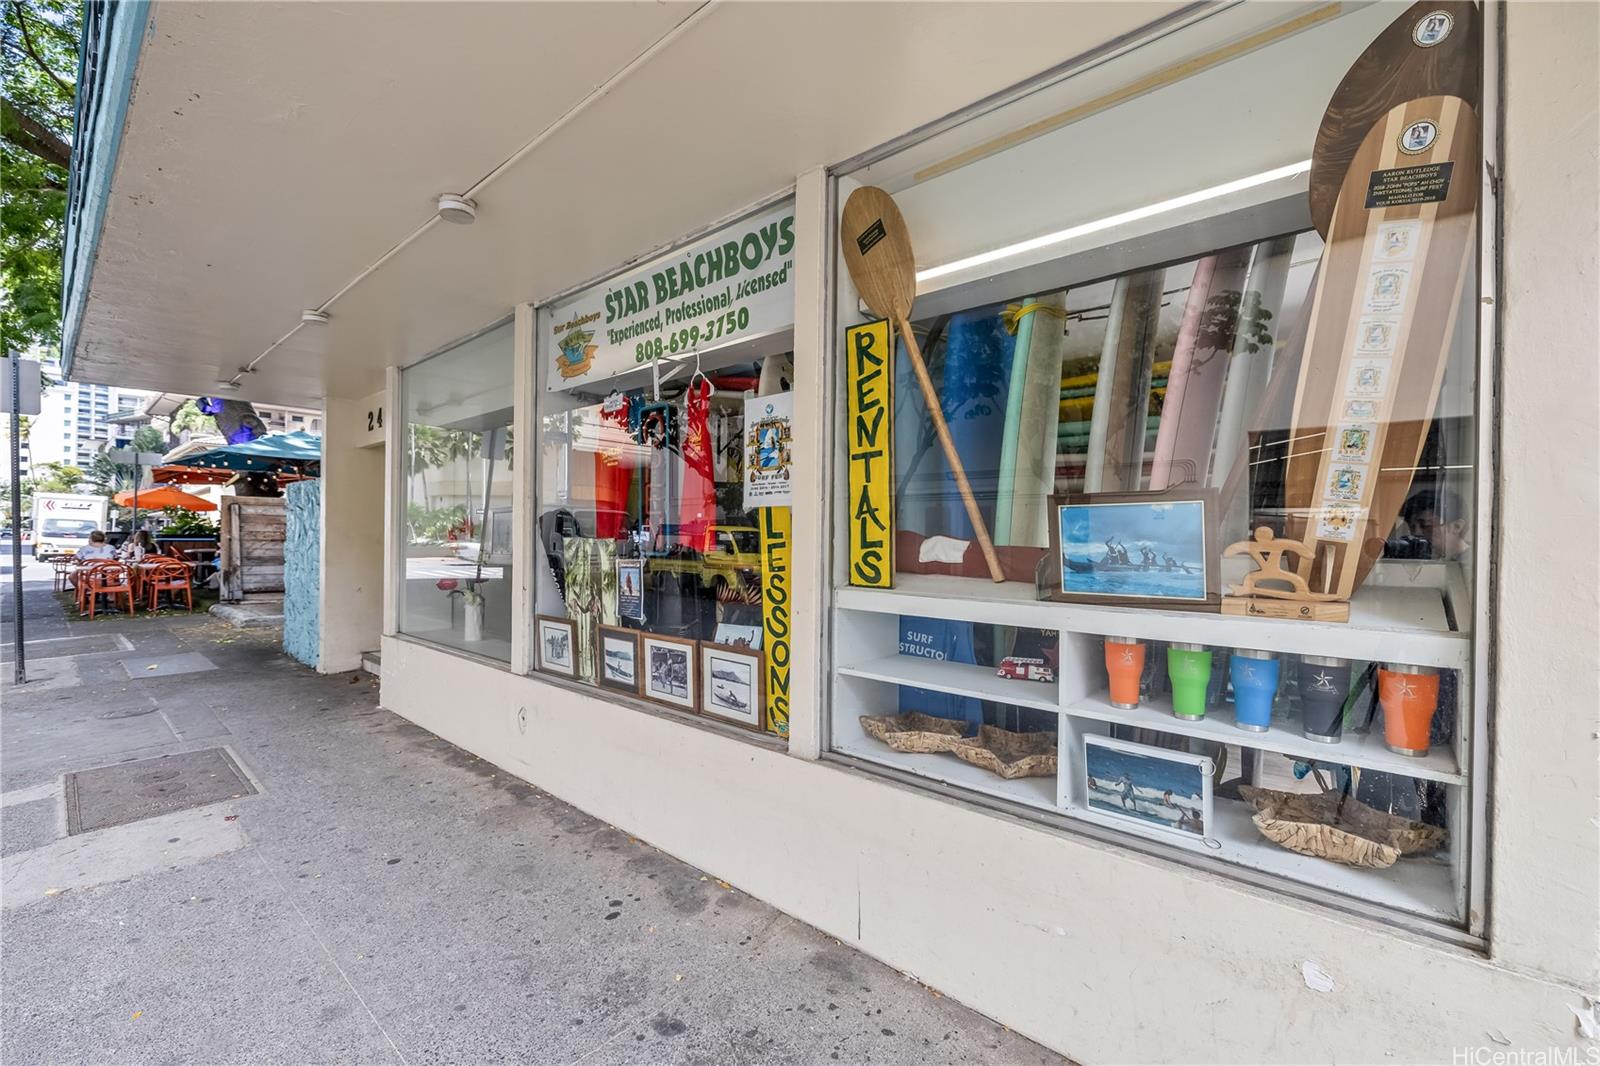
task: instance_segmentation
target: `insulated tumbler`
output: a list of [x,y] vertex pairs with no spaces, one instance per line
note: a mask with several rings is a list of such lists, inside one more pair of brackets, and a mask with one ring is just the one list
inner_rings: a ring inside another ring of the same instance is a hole
[[1299,672],[1299,691],[1301,700],[1303,735],[1306,739],[1329,744],[1341,742],[1344,704],[1349,692],[1350,680],[1350,664],[1348,660],[1334,657],[1303,655]]
[[1167,649],[1168,669],[1172,690],[1173,713],[1175,717],[1188,720],[1200,720],[1206,716],[1206,692],[1212,669],[1212,654],[1203,644],[1187,643],[1171,643]]
[[1112,706],[1124,710],[1137,709],[1140,705],[1140,685],[1145,659],[1145,647],[1136,638],[1109,636],[1105,638],[1104,658],[1109,678],[1109,695]]
[[1232,654],[1230,662],[1230,676],[1235,696],[1235,724],[1239,729],[1255,732],[1266,732],[1270,725],[1274,700],[1278,687],[1281,665],[1275,656],[1269,652],[1237,648]]
[[1435,668],[1394,663],[1383,664],[1378,671],[1379,702],[1384,712],[1384,728],[1386,744],[1391,751],[1406,756],[1421,758],[1429,754],[1431,721],[1438,705],[1439,678]]

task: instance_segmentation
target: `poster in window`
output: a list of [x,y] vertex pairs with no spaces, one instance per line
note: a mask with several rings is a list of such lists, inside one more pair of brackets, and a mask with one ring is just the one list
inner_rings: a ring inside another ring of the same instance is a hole
[[893,586],[894,517],[893,513],[892,396],[893,362],[892,333],[886,319],[851,327],[846,334],[846,405],[845,428],[848,460],[846,516],[849,531],[848,582],[854,586],[885,588]]
[[747,511],[763,507],[792,505],[792,451],[793,393],[784,392],[766,396],[747,396],[744,405],[744,506]]

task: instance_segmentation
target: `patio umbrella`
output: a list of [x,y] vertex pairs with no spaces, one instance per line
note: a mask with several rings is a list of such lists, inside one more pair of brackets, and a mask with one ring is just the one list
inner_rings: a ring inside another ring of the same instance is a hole
[[[137,496],[137,503],[140,508],[151,510],[169,508],[177,508],[192,511],[215,511],[218,507],[213,503],[197,496],[168,485],[163,485],[140,491]],[[112,501],[120,506],[129,506],[135,502],[135,493],[130,490],[115,494]]]
[[321,436],[301,431],[268,435],[246,443],[223,446],[174,461],[169,464],[202,469],[217,469],[244,472],[288,472],[317,474],[321,456]]

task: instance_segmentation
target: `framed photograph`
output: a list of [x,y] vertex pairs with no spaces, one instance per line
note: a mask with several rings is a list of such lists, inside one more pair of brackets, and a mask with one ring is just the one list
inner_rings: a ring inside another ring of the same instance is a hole
[[1207,757],[1095,735],[1084,736],[1084,792],[1088,808],[1095,813],[1202,839],[1213,834],[1213,761]]
[[1049,597],[1060,601],[1202,608],[1219,606],[1219,558],[1214,509],[1215,493],[1208,490],[1149,493],[1098,493],[1068,498],[1052,497],[1051,548],[1060,572]]
[[763,631],[761,625],[744,625],[725,622],[718,622],[715,632],[715,643],[719,644],[756,650],[761,650]]
[[574,626],[570,620],[550,616],[538,615],[536,621],[538,668],[543,671],[569,677],[576,677],[575,639]]
[[700,647],[701,713],[759,731],[765,729],[765,703],[763,687],[763,655],[749,647],[701,642]]
[[679,709],[696,712],[698,696],[696,642],[644,632],[639,639],[642,693],[647,698]]
[[630,629],[601,625],[599,629],[600,659],[597,681],[603,687],[637,696],[640,690],[640,679],[638,667],[639,653],[639,632]]

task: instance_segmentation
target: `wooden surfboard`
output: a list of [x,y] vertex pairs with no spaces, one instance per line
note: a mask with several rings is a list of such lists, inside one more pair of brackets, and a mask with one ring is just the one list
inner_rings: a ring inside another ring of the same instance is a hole
[[1332,94],[1314,144],[1310,180],[1310,203],[1313,225],[1326,240],[1335,203],[1350,163],[1372,126],[1400,103],[1429,96],[1456,96],[1476,111],[1481,101],[1481,55],[1482,33],[1478,5],[1468,0],[1424,0],[1415,4],[1371,42],[1355,62]]
[[1299,569],[1313,589],[1348,599],[1370,569],[1406,497],[1433,416],[1475,247],[1479,168],[1479,123],[1475,111],[1461,97],[1431,96],[1396,105],[1372,127],[1351,160],[1337,198],[1313,297],[1294,410],[1286,485],[1290,535],[1314,549]]

